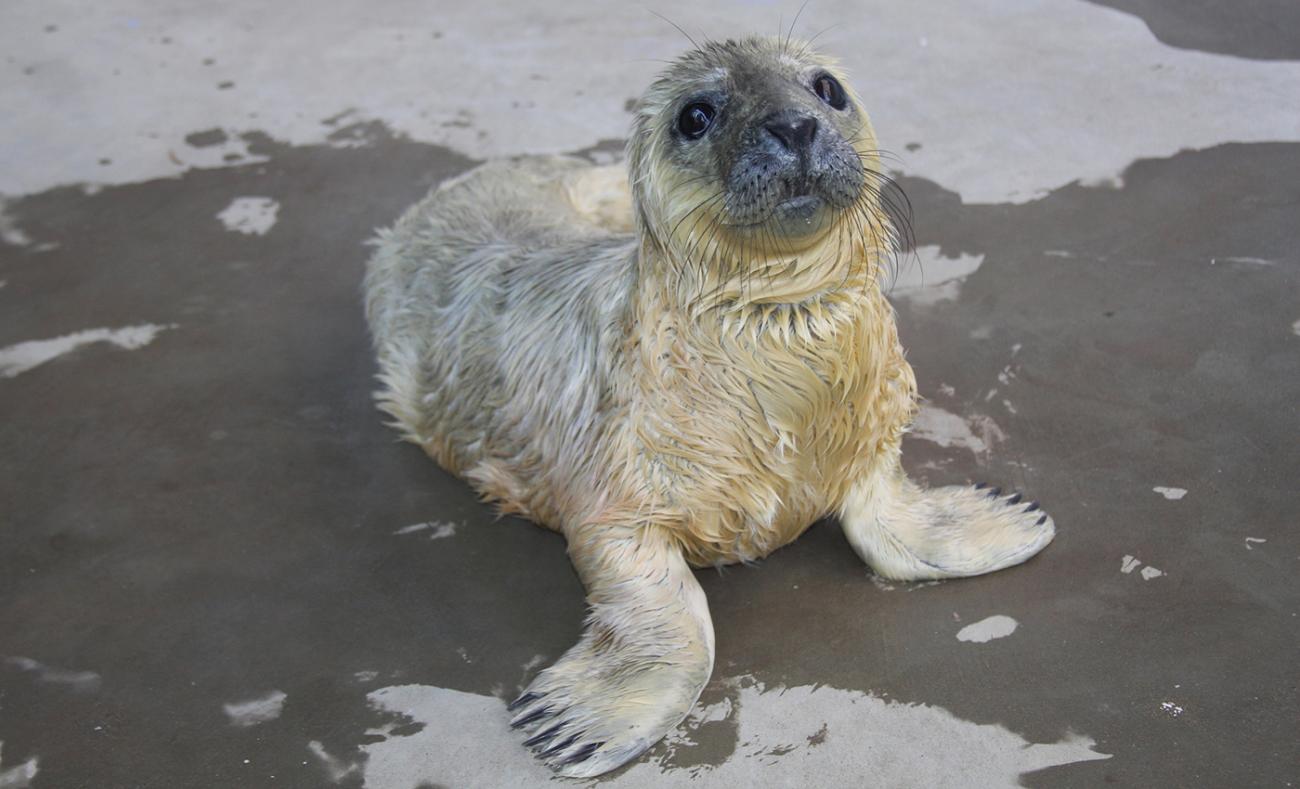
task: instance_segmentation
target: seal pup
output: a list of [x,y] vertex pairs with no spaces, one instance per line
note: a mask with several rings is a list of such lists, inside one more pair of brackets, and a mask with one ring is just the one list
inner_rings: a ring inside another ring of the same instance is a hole
[[616,768],[644,751],[683,719],[711,675],[715,636],[705,598],[690,568],[755,560],[788,543],[823,515],[837,515],[852,547],[878,575],[899,581],[972,576],[1024,562],[1053,539],[1054,522],[1033,503],[976,485],[924,489],[908,480],[900,463],[900,443],[916,408],[915,380],[897,337],[894,314],[880,287],[882,267],[899,243],[875,137],[865,112],[834,63],[799,43],[771,37],[707,43],[675,60],[655,79],[638,106],[623,171],[564,157],[532,157],[488,163],[438,188],[380,235],[366,274],[366,306],[381,369],[379,403],[406,437],[503,508],[561,532],[588,595],[589,613],[581,640],[538,676],[510,708],[539,757],[568,776],[594,776]]

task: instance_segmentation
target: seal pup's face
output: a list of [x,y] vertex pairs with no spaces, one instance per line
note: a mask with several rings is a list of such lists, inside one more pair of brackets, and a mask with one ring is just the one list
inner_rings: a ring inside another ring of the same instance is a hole
[[708,44],[681,57],[658,77],[640,103],[629,149],[630,176],[641,231],[675,256],[694,262],[716,260],[741,268],[834,244],[843,244],[846,232],[859,234],[880,226],[874,211],[879,195],[871,176],[877,173],[876,144],[867,116],[831,62],[797,42],[754,38]]

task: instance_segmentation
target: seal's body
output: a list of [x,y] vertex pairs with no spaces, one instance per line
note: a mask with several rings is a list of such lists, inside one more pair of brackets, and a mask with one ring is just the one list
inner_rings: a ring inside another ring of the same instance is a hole
[[555,157],[489,164],[434,193],[386,234],[370,274],[371,316],[384,364],[384,407],[443,466],[470,479],[505,508],[560,530],[588,521],[639,527],[649,508],[696,565],[756,560],[791,540],[818,518],[834,511],[883,447],[896,446],[913,408],[915,386],[897,340],[890,309],[877,288],[865,289],[861,271],[852,285],[792,303],[736,304],[702,310],[697,303],[678,304],[658,265],[638,267],[641,247],[634,234],[608,231],[574,207],[571,197],[606,175],[580,160]]
[[1052,520],[1017,497],[963,486],[924,491],[907,480],[899,462],[899,444],[915,408],[915,384],[879,283],[881,261],[896,244],[873,134],[864,112],[823,59],[788,41],[752,39],[705,45],[668,68],[642,100],[629,146],[627,172],[557,156],[490,163],[438,188],[383,235],[367,273],[367,309],[381,364],[381,404],[409,440],[503,506],[563,533],[592,607],[584,637],[515,702],[515,725],[535,727],[527,744],[569,775],[597,775],[644,751],[685,716],[711,673],[714,649],[707,604],[688,567],[754,560],[787,543],[821,516],[837,514],[853,547],[880,574],[900,579],[953,577],[987,572],[1026,560],[1052,540]]

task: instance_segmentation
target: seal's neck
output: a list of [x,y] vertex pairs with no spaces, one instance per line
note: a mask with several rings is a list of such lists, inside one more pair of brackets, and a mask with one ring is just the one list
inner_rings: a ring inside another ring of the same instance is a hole
[[861,297],[870,292],[879,292],[877,281],[881,262],[890,253],[885,239],[874,233],[862,234],[857,227],[847,226],[830,230],[821,240],[800,249],[762,248],[759,243],[714,242],[705,250],[677,250],[643,234],[638,254],[639,288],[643,293],[653,293],[655,300],[694,317],[709,313],[736,314],[788,306],[811,305]]

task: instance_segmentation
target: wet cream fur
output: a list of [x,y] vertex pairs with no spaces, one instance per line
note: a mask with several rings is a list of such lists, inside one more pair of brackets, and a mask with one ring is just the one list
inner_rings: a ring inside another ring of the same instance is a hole
[[[1016,501],[964,486],[926,491],[908,481],[899,463],[900,443],[916,408],[916,383],[898,340],[893,313],[880,288],[882,260],[896,242],[884,211],[870,198],[802,244],[731,238],[717,230],[702,202],[718,185],[683,173],[668,154],[670,109],[680,92],[681,65],[656,81],[640,104],[625,166],[597,167],[570,157],[533,157],[486,164],[438,188],[381,235],[366,275],[366,305],[381,368],[380,404],[404,436],[503,508],[563,533],[591,607],[580,643],[537,677],[515,709],[543,758],[571,776],[598,775],[633,759],[681,721],[710,677],[714,654],[713,630],[705,597],[690,568],[759,559],[792,540],[823,515],[838,515],[855,550],[876,572],[896,580],[974,575],[1022,562],[1051,541],[1053,522]],[[786,58],[836,71],[832,62],[774,39],[734,43],[753,58]],[[876,140],[852,93],[859,121],[852,141],[866,163],[876,165]],[[687,67],[709,67],[709,53],[694,52]]]

